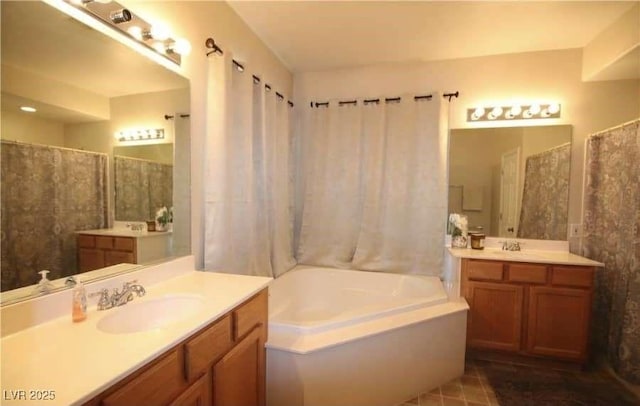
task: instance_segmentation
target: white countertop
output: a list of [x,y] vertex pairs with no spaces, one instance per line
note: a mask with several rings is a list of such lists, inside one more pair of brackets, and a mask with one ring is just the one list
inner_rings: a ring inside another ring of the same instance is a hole
[[[97,312],[95,305],[90,307],[86,321],[78,323],[71,322],[71,302],[68,314],[6,336],[1,341],[2,364],[1,369],[2,405],[40,404],[55,405],[69,405],[80,404],[90,399],[227,312],[268,285],[272,278],[245,276],[195,271],[188,271],[180,275],[146,287],[147,294],[122,307]],[[135,303],[164,296],[183,293],[201,295],[205,302],[202,310],[163,329],[127,334],[110,334],[99,331],[96,325],[100,319]],[[55,399],[35,403],[29,400],[30,391],[53,391]],[[19,391],[25,391],[26,400],[12,400],[13,397],[21,396]]]
[[500,249],[491,248],[487,248],[480,250],[468,248],[454,248],[448,247],[448,251],[453,257],[486,260],[494,260],[518,262],[539,263],[584,266],[594,266],[603,267],[605,264],[565,251],[526,250],[518,251],[504,251]]
[[95,235],[110,236],[129,237],[138,238],[155,237],[167,235],[171,235],[173,233],[170,231],[152,231],[150,232],[146,230],[140,231],[133,231],[129,229],[125,228],[109,228],[105,229],[96,229],[75,231],[78,234]]

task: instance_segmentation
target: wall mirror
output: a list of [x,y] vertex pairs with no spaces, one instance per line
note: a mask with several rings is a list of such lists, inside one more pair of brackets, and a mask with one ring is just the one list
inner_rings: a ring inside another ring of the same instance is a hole
[[470,232],[484,232],[487,236],[552,240],[567,240],[567,225],[572,128],[569,124],[546,126],[461,129],[453,129],[450,133],[449,164],[449,212],[467,215]]
[[[141,214],[118,213],[118,203],[124,194],[116,194],[115,157],[155,163],[169,168],[153,187],[154,192],[161,186],[169,193],[165,204],[173,207],[173,230],[166,258],[190,254],[190,199],[189,84],[188,80],[113,39],[81,23],[43,2],[1,1],[0,5],[1,17],[2,109],[1,136],[2,168],[0,179],[2,207],[1,220],[2,256],[0,264],[3,304],[33,297],[39,278],[38,271],[49,270],[54,290],[63,288],[66,277],[78,273],[76,232],[80,230],[111,228],[119,222],[143,222],[150,219],[154,206]],[[120,131],[135,128],[164,129],[163,139],[123,141],[113,135]],[[123,264],[82,274],[83,282],[138,268],[141,264]],[[148,180],[129,174],[131,190],[148,194]],[[23,112],[21,106],[35,107],[36,112]],[[119,206],[133,207],[130,202]]]

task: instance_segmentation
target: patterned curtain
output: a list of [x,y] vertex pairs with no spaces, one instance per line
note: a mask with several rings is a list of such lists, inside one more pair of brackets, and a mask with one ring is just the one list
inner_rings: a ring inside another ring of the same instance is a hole
[[42,270],[50,270],[49,279],[61,278],[76,273],[76,240],[75,231],[107,227],[107,155],[90,152],[46,146],[3,142],[1,152],[1,177],[2,181],[1,212],[1,284],[4,291],[36,283],[41,277],[36,273]]
[[567,236],[567,223],[571,144],[567,143],[527,158],[526,163],[523,194],[518,231],[518,238],[554,240],[565,240]]
[[587,141],[586,182],[584,205],[584,256],[605,263],[605,268],[597,271],[593,338],[596,353],[605,356],[619,375],[630,382],[640,385],[640,187],[640,119],[629,123],[591,136]]
[[173,172],[173,165],[122,156],[114,156],[115,184],[115,219],[122,221],[139,221],[154,220],[156,211],[163,207],[172,208]]

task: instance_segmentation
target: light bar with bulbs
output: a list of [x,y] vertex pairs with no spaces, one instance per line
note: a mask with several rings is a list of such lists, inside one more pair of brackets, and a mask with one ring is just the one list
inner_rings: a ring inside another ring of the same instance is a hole
[[127,129],[115,133],[114,135],[117,140],[121,142],[126,141],[138,141],[157,140],[164,139],[164,129]]
[[557,103],[553,103],[543,104],[533,103],[528,105],[519,105],[480,107],[467,109],[467,122],[482,121],[520,120],[527,119],[535,119],[560,118],[561,106]]
[[164,57],[180,66],[181,62],[181,57],[188,54],[192,48],[186,39],[173,39],[168,29],[162,24],[150,24],[132,12],[115,1],[109,0],[64,0],[68,3],[88,14],[96,18],[103,23],[125,34]]

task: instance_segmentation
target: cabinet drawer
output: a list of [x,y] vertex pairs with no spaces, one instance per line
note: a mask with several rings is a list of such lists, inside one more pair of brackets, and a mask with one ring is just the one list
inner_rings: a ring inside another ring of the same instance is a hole
[[87,248],[95,248],[95,239],[93,236],[87,235],[78,235],[77,237],[77,241],[78,247]]
[[268,297],[267,290],[265,289],[239,307],[238,309],[233,312],[234,322],[234,339],[238,339],[251,331],[256,325],[266,325],[267,321],[267,303]]
[[230,315],[227,315],[188,341],[185,345],[185,367],[186,379],[190,381],[195,378],[206,369],[209,365],[222,356],[231,346],[233,341]]
[[534,284],[546,284],[547,278],[547,265],[527,264],[522,264],[510,263],[507,280],[511,282],[520,282]]
[[570,286],[577,287],[590,288],[593,284],[593,268],[589,267],[573,267],[553,266],[551,281],[552,285]]
[[125,237],[115,237],[113,243],[113,248],[117,250],[133,252],[135,247],[135,241],[133,238]]
[[106,249],[113,249],[113,237],[101,236],[95,236],[96,246],[97,248]]
[[504,265],[502,262],[484,261],[468,261],[468,278],[471,280],[490,280],[499,281],[503,279],[503,273]]
[[183,378],[183,366],[180,357],[181,355],[178,350],[173,350],[154,364],[135,377],[131,379],[123,386],[105,398],[102,403],[104,406],[159,405],[167,404],[187,385]]

